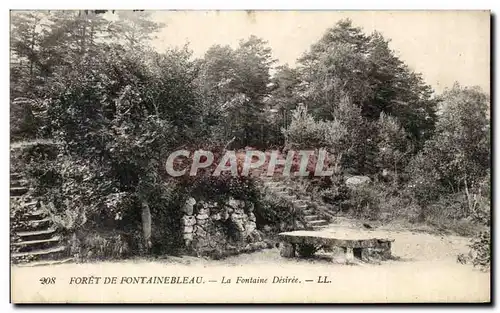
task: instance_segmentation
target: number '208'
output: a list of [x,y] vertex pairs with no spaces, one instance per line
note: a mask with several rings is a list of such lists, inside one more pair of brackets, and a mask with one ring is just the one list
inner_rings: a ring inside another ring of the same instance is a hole
[[41,280],[40,281],[42,285],[47,284],[55,284],[56,278],[54,277],[43,277],[39,279]]

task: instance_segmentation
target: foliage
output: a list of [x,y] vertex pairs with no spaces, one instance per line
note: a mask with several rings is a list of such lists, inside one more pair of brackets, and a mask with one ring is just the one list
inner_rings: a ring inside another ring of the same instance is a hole
[[213,127],[214,134],[212,136],[217,136],[220,142],[226,142],[234,137],[233,148],[239,148],[247,146],[262,147],[264,142],[268,141],[268,131],[265,100],[270,92],[270,76],[269,71],[274,61],[271,55],[271,50],[267,46],[267,42],[254,36],[250,36],[247,40],[240,41],[238,48],[234,50],[227,46],[214,46],[209,49],[201,62],[200,76],[198,81],[204,104],[207,108],[206,117],[211,126],[218,121],[219,127]]
[[470,247],[475,254],[472,260],[473,265],[479,267],[484,270],[489,270],[491,263],[491,250],[492,246],[491,239],[491,233],[488,229],[488,231],[482,232],[472,240]]
[[[112,19],[106,10],[12,12],[11,38],[11,120],[13,140],[47,137],[59,144],[53,145],[36,144],[13,153],[11,168],[24,170],[34,185],[34,197],[40,198],[61,229],[78,233],[74,244],[80,256],[94,250],[94,258],[123,256],[152,248],[152,252],[177,251],[182,243],[180,224],[181,207],[188,196],[214,201],[225,201],[230,197],[255,203],[258,226],[268,224],[277,229],[293,229],[300,214],[273,197],[262,195],[252,178],[224,174],[218,177],[210,176],[225,151],[243,148],[272,149],[285,153],[290,149],[327,150],[330,157],[326,163],[336,167],[335,177],[317,181],[307,180],[307,188],[315,188],[323,200],[358,218],[403,218],[410,221],[440,224],[466,222],[490,227],[490,175],[491,157],[489,96],[478,89],[456,85],[437,97],[420,75],[414,72],[391,50],[390,42],[379,33],[366,34],[348,20],[339,21],[303,54],[296,67],[277,66],[266,41],[252,35],[234,47],[217,45],[210,47],[202,59],[194,59],[188,46],[157,52],[149,45],[164,25],[155,22],[148,12],[117,12]],[[215,152],[214,166],[200,170],[197,176],[168,177],[163,166],[170,152],[181,149],[193,151],[201,148]],[[375,184],[349,189],[343,182],[342,174],[368,175],[375,180]],[[480,235],[472,246],[477,256],[477,264],[484,264],[489,257],[487,235]],[[152,215],[154,247],[148,247],[140,231],[144,227],[142,216]],[[97,228],[104,233],[83,238]],[[115,238],[106,234],[113,231],[123,234]],[[238,163],[241,174],[241,153],[239,149]],[[299,166],[295,156],[292,168]],[[315,166],[314,157],[307,169]]]
[[466,194],[478,187],[478,183],[488,171],[490,164],[490,148],[489,121],[486,115],[488,106],[486,95],[475,89],[463,89],[456,84],[453,89],[443,93],[443,106],[442,113],[436,127],[436,134],[433,138],[426,142],[421,152],[412,160],[408,167],[408,174],[411,178],[410,186],[416,190],[415,194],[421,203],[425,204],[435,199],[443,192],[452,193],[462,192]]
[[257,221],[258,228],[270,227],[272,232],[276,233],[279,232],[297,230],[304,226],[304,214],[302,210],[298,210],[287,202],[269,194],[264,194],[262,198],[260,198],[255,207],[255,214]]
[[131,254],[130,247],[126,239],[122,234],[110,233],[89,232],[84,234],[74,235],[69,242],[71,255],[76,257],[77,260],[93,261],[97,260],[118,259],[125,258]]

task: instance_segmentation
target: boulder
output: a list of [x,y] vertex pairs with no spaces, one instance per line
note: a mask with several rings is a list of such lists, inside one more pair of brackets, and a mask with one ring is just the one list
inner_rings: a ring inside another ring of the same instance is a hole
[[195,199],[191,197],[186,201],[186,202],[183,208],[184,213],[188,215],[192,215],[194,210],[194,206],[196,203]]
[[193,226],[185,226],[184,228],[184,232],[185,234],[188,233],[192,233],[193,231]]
[[207,233],[201,226],[197,225],[194,228],[194,232],[196,233],[197,237],[206,237],[207,235]]
[[254,214],[253,213],[249,213],[248,216],[248,220],[254,222],[256,221],[256,218]]
[[248,234],[252,233],[256,228],[256,223],[254,222],[248,222],[245,226],[245,228]]
[[207,219],[198,219],[197,221],[197,225],[204,226],[206,225],[209,220]]
[[198,221],[201,220],[205,220],[209,218],[210,217],[206,214],[198,214],[196,217],[196,218]]
[[192,226],[196,224],[196,218],[193,216],[186,215],[182,218],[181,222],[183,226]]
[[205,208],[201,207],[203,208],[199,208],[198,213],[198,215],[208,215],[210,213],[210,209],[209,208]]
[[369,177],[365,176],[353,176],[346,179],[346,185],[350,187],[353,187],[367,184],[371,182],[371,180]]
[[211,219],[215,221],[218,221],[222,219],[222,217],[221,213],[216,213],[212,215],[211,214]]
[[254,210],[254,203],[252,202],[247,202],[247,211],[249,212],[253,212]]

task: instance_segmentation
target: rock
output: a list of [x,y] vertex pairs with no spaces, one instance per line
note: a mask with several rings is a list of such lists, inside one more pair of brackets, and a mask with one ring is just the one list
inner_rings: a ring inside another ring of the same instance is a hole
[[211,214],[211,219],[215,221],[218,221],[222,219],[222,217],[220,213],[216,213],[212,215]]
[[193,216],[185,215],[182,219],[181,221],[182,225],[187,226],[192,226],[196,224],[196,218]]
[[183,211],[188,215],[192,215],[194,210],[194,205],[196,204],[196,200],[194,198],[190,197],[186,202],[183,208]]
[[198,215],[208,215],[210,213],[210,209],[208,208],[200,208],[198,211]]
[[295,256],[295,248],[292,244],[288,243],[284,243],[280,245],[280,255],[283,257],[287,258],[291,258]]
[[253,212],[254,210],[254,203],[250,202],[247,202],[247,211],[249,212]]
[[188,233],[192,233],[194,229],[193,226],[185,226],[184,228],[184,232],[185,234]]
[[198,221],[201,220],[205,220],[209,218],[210,217],[206,214],[198,214],[196,217],[196,218]]
[[371,181],[371,179],[369,177],[365,176],[351,176],[353,177],[349,177],[346,181],[346,185],[350,187],[358,186],[370,183]]
[[196,242],[196,246],[199,247],[205,247],[209,246],[209,243],[207,239],[203,238],[197,238]]
[[254,214],[253,213],[249,213],[248,216],[249,221],[255,222],[256,220],[256,218]]
[[193,240],[193,234],[191,233],[184,233],[183,236],[184,240],[189,240],[189,241]]
[[262,242],[266,245],[266,246],[269,250],[270,249],[274,248],[275,245],[270,240],[266,240]]
[[252,233],[256,228],[256,223],[254,222],[250,222],[245,225],[245,228],[248,234]]
[[209,220],[207,219],[198,219],[197,221],[197,225],[204,226],[206,225]]
[[246,252],[250,252],[254,250],[251,244],[247,244],[244,248],[245,253]]
[[224,211],[221,215],[221,219],[224,221],[228,219],[230,216],[230,214],[226,211]]
[[231,220],[236,221],[242,220],[243,218],[243,214],[234,213],[232,214],[231,215]]
[[261,232],[255,229],[255,230],[250,233],[250,235],[254,238],[254,242],[258,242],[262,241],[262,237]]
[[207,233],[201,226],[197,225],[194,227],[194,231],[197,237],[206,237],[207,235]]
[[261,242],[257,242],[258,249],[266,249],[268,248],[268,244],[266,242],[260,241]]
[[245,213],[243,208],[239,208],[241,207],[237,208],[236,208],[234,212],[235,213],[241,215],[243,215]]
[[231,197],[228,201],[228,205],[234,209],[238,208],[240,205],[240,201],[238,200],[236,200],[232,198]]
[[254,242],[256,243],[251,243],[250,245],[253,251],[261,249],[260,248],[260,246],[258,242]]

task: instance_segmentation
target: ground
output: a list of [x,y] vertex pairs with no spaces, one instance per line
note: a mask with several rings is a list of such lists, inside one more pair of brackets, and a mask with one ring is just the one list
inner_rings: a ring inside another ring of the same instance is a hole
[[[490,293],[490,274],[482,272],[469,265],[457,263],[457,253],[468,253],[469,238],[449,235],[444,236],[413,231],[378,228],[372,232],[375,237],[389,237],[395,239],[392,251],[399,259],[387,261],[377,264],[363,264],[347,265],[320,258],[312,259],[282,259],[277,248],[231,257],[224,260],[211,260],[188,257],[168,257],[151,260],[138,259],[116,262],[106,262],[82,264],[65,264],[47,267],[12,267],[12,297],[14,301],[43,302],[47,301],[68,302],[170,302],[333,302],[488,302]],[[92,275],[124,277],[143,276],[203,276],[204,283],[191,285],[169,284],[123,284],[75,285],[69,285],[71,277]],[[351,225],[338,223],[329,227],[338,231],[353,232],[360,231]],[[239,278],[268,279],[267,283],[253,284],[237,282]],[[56,277],[55,285],[40,285],[40,277]],[[298,283],[271,283],[279,278],[297,278]],[[229,279],[232,283],[222,284]],[[331,283],[317,283],[325,280]]]

